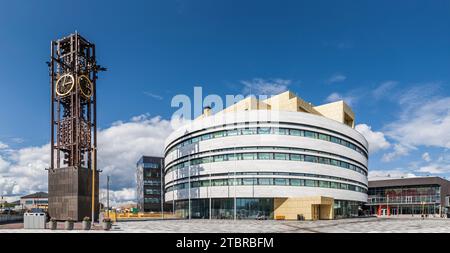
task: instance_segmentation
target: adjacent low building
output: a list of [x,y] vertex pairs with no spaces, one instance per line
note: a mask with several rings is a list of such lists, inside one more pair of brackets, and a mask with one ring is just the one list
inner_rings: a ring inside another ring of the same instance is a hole
[[21,209],[28,210],[30,210],[36,208],[47,210],[48,208],[48,193],[44,192],[38,192],[24,196],[20,198],[20,203]]
[[367,201],[368,179],[368,144],[365,138],[354,129],[355,116],[350,107],[342,101],[319,106],[314,106],[307,102],[288,91],[261,101],[252,96],[242,100],[220,112],[212,115],[210,108],[205,108],[204,113],[190,124],[175,131],[167,138],[165,146],[165,200],[174,204],[176,214],[184,218],[253,219],[330,219],[344,217],[357,216],[361,206]]
[[414,177],[412,178],[390,179],[383,180],[369,181],[368,201],[367,204],[370,214],[379,216],[404,215],[427,215],[442,216],[449,213],[450,207],[449,201],[450,195],[450,182],[440,177]]

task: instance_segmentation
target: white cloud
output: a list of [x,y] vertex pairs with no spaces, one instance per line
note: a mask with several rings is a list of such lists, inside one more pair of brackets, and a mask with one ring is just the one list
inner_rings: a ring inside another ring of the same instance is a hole
[[434,174],[440,174],[449,173],[450,171],[450,165],[432,164],[429,165],[420,167],[417,171],[420,172]]
[[337,92],[332,92],[325,100],[325,102],[331,103],[332,102],[340,101],[342,100],[350,106],[353,106],[356,101],[357,101],[357,97],[356,97],[352,95],[343,95]]
[[9,147],[8,145],[2,142],[0,142],[0,149],[5,149]]
[[389,94],[386,94],[393,89],[398,83],[397,81],[386,81],[382,83],[377,87],[377,88],[372,91],[373,96],[377,99],[378,99]]
[[409,146],[405,146],[401,144],[396,143],[394,146],[393,151],[390,152],[383,155],[382,160],[384,162],[390,162],[400,157],[408,155],[411,149],[415,149],[414,148]]
[[430,162],[431,161],[431,157],[429,153],[427,152],[426,152],[422,154],[422,159],[426,161],[426,162]]
[[1,173],[8,168],[10,164],[8,163],[10,162],[8,162],[0,156],[0,173]]
[[[161,156],[163,153],[163,148],[165,139],[173,130],[173,126],[177,127],[183,123],[175,119],[171,121],[162,119],[158,116],[152,118],[148,115],[142,115],[131,118],[133,119],[126,122],[118,121],[108,128],[98,130],[98,168],[103,171],[101,174],[101,188],[105,188],[107,175],[111,175],[111,191],[116,202],[130,201],[135,199],[133,192],[135,185],[135,175],[136,163],[140,156],[145,155],[150,155]],[[12,151],[5,156],[1,156],[0,165],[0,192],[5,195],[14,196],[22,195],[37,191],[47,191],[47,171],[44,169],[49,167],[50,155],[50,144],[46,144],[42,146],[32,147],[28,147]]]
[[419,145],[446,148],[450,148],[450,136],[449,132],[450,126],[450,97],[441,98],[433,99],[417,104],[414,101],[415,106],[405,108],[400,119],[388,125],[387,128],[386,134],[404,145],[419,146]]
[[371,127],[365,124],[359,124],[355,126],[355,129],[363,135],[369,143],[369,152],[372,154],[380,150],[386,149],[390,147],[390,143],[386,140],[384,133],[375,131],[372,131]]
[[388,170],[369,170],[369,172],[368,176],[369,180],[379,180],[388,179],[403,178],[418,177],[413,172],[409,172],[399,168],[398,169]]
[[[123,189],[114,190],[110,190],[109,193],[109,203],[111,207],[116,207],[119,205],[136,203],[136,189],[134,188],[121,188]],[[100,200],[101,202],[106,204],[107,200],[107,190],[105,189],[101,189],[100,194]]]
[[100,130],[98,136],[99,154],[99,166],[103,171],[104,176],[111,175],[114,182],[112,185],[115,189],[120,189],[134,186],[135,174],[135,165],[140,156],[145,155],[158,156],[162,156],[165,138],[173,131],[170,121],[161,119],[160,117],[149,118],[148,116],[142,115],[134,118],[129,122],[117,122],[112,126],[104,130]]
[[288,90],[288,86],[291,84],[291,80],[281,79],[267,79],[269,80],[258,78],[254,78],[256,79],[240,81],[244,86],[242,93],[246,95],[250,94],[257,95],[265,95],[269,96],[278,94]]
[[337,74],[332,75],[331,77],[327,79],[327,83],[331,84],[332,83],[342,82],[346,80],[348,78],[345,75],[337,73]]

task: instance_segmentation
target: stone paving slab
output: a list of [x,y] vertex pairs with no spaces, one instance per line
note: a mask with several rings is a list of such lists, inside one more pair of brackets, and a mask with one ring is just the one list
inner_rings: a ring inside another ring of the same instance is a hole
[[58,230],[54,231],[48,229],[44,230],[6,229],[0,227],[0,233],[30,232],[31,233],[77,233],[81,232],[96,233],[101,233],[105,232],[112,233],[231,233],[235,232],[244,233],[450,233],[450,219],[439,219],[401,218],[359,218],[355,219],[347,219],[324,221],[306,221],[242,220],[235,221],[231,220],[157,220],[117,222],[113,225],[113,229],[109,231],[98,230],[92,231],[73,230],[73,231]]

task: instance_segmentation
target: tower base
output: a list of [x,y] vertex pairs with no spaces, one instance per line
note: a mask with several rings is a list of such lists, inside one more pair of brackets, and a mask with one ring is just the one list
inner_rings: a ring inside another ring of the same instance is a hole
[[[49,216],[58,220],[66,220],[71,219],[76,221],[80,221],[85,217],[92,218],[92,170],[84,168],[72,167],[49,170],[48,178],[49,186],[49,204],[48,208]],[[94,208],[95,220],[98,220],[99,210],[99,172],[96,170],[95,181],[95,201]]]

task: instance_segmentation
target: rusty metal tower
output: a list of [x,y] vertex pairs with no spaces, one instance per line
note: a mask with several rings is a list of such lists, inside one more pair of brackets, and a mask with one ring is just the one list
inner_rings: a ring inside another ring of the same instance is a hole
[[66,220],[70,218],[74,220],[80,220],[86,217],[90,217],[93,212],[96,220],[99,211],[98,190],[98,172],[96,164],[97,133],[96,128],[97,117],[96,110],[96,89],[97,73],[105,69],[97,65],[94,44],[88,41],[76,32],[66,37],[51,42],[51,59],[49,63],[51,95],[51,162],[49,170],[49,212],[50,216],[59,220]]

